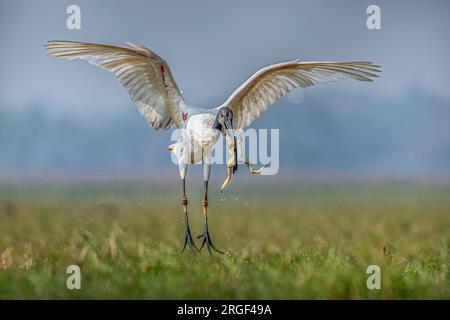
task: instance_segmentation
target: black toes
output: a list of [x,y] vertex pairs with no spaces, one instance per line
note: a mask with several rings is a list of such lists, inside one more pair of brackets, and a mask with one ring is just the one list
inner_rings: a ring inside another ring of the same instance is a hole
[[205,246],[206,243],[206,246],[210,255],[212,255],[212,250],[213,250],[221,254],[222,254],[226,253],[216,248],[213,244],[207,228],[206,229],[203,234],[201,234],[196,238],[203,238],[202,245],[201,243],[200,250]]
[[190,228],[187,228],[185,234],[185,240],[183,248],[181,252],[182,254],[185,250],[187,246],[188,247],[195,252],[199,252],[199,250],[196,246],[192,238],[191,233],[189,229]]

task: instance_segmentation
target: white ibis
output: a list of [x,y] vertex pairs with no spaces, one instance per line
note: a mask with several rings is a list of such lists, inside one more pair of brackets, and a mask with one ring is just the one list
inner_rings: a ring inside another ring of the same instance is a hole
[[[189,226],[185,185],[188,164],[196,163],[202,160],[203,166],[204,189],[202,203],[205,224],[203,233],[197,238],[203,238],[200,250],[206,245],[210,254],[212,249],[223,254],[213,245],[208,228],[208,184],[211,168],[211,150],[221,134],[225,135],[233,154],[227,165],[228,176],[222,188],[226,185],[237,168],[237,146],[233,130],[245,129],[264,111],[280,97],[295,88],[306,87],[343,78],[350,78],[362,81],[372,81],[381,67],[366,61],[332,62],[305,62],[297,60],[275,64],[261,69],[235,90],[222,105],[209,109],[192,107],[186,104],[166,62],[154,52],[136,43],[127,43],[130,47],[70,41],[47,41],[45,46],[46,52],[53,57],[70,60],[78,58],[105,69],[111,71],[125,88],[143,116],[154,129],[167,129],[173,126],[184,129],[178,141],[169,147],[178,159],[180,176],[182,181],[182,203],[185,225],[185,240],[182,252],[188,247],[199,251],[192,238]],[[251,167],[248,162],[250,172],[259,173]]]

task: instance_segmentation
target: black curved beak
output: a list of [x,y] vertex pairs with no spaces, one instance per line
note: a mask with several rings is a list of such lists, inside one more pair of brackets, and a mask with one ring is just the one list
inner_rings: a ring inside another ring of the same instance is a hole
[[234,157],[233,174],[237,171],[238,167],[237,156],[237,145],[235,136],[233,136],[233,145]]
[[237,149],[236,137],[235,137],[233,129],[232,119],[230,118],[231,119],[226,119],[225,123],[224,123],[226,131],[233,139],[233,148],[234,156],[233,173],[235,173],[236,172],[238,168]]

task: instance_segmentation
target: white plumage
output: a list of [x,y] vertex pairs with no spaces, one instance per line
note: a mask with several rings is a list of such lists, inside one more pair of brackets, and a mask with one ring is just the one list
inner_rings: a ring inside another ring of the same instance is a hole
[[211,154],[212,148],[219,138],[220,132],[211,128],[212,127],[216,117],[211,114],[193,114],[186,122],[186,129],[181,131],[182,133],[177,142],[168,148],[173,151],[180,164],[191,164],[198,163],[202,161],[209,163],[211,162]]

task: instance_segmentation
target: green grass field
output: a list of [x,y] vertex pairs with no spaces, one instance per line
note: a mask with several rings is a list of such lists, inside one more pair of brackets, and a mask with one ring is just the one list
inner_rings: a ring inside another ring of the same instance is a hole
[[[91,299],[113,298],[136,299],[198,299],[231,299],[236,298],[265,299],[387,299],[450,298],[449,250],[450,244],[450,187],[402,183],[384,184],[349,183],[340,185],[319,183],[260,186],[234,186],[221,195],[213,185],[210,192],[210,231],[216,247],[229,251],[228,255],[208,255],[205,249],[200,255],[187,252],[180,254],[184,233],[179,189],[175,188],[140,185],[110,184],[91,185],[36,185],[32,186],[6,185],[0,187],[0,298]],[[196,235],[202,229],[201,192],[190,188],[188,192],[191,227]],[[82,290],[67,290],[66,285],[66,267],[72,264],[80,265],[82,274]],[[372,264],[381,266],[382,290],[368,290],[366,286],[366,267]]]

